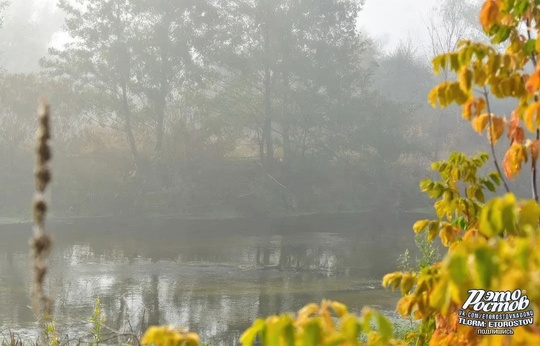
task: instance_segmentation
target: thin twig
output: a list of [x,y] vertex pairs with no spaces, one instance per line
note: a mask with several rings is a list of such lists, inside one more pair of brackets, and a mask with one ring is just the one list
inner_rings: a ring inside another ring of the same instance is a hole
[[492,114],[491,112],[488,94],[486,87],[484,85],[483,89],[483,93],[486,100],[486,104],[488,113],[489,128],[490,134],[489,142],[492,154],[494,164],[499,175],[503,183],[505,189],[507,193],[510,193],[510,190],[499,166],[495,151],[494,144],[493,128],[492,123],[492,117],[491,119]]
[[[536,163],[535,160],[531,160],[531,173],[532,171],[531,180],[532,192],[534,200],[537,202],[539,201],[537,185]],[[527,32],[527,36],[530,41],[532,39],[531,30],[531,24],[530,19],[526,19]],[[531,59],[534,65],[535,71],[537,67],[537,58],[534,49],[531,53]],[[537,128],[536,135],[536,140],[540,140],[540,130]],[[538,103],[538,94],[534,94],[534,101]]]
[[[530,19],[527,18],[526,22],[527,28],[527,35],[529,40],[533,39],[532,38],[531,31],[531,26]],[[533,49],[533,51],[531,54],[531,58],[534,64],[534,68],[535,67],[537,66],[537,62],[536,55]]]
[[135,342],[136,340],[136,345],[140,345],[141,344],[139,339],[136,334],[130,322],[129,318],[128,317],[127,321],[130,328],[130,330],[134,337]]

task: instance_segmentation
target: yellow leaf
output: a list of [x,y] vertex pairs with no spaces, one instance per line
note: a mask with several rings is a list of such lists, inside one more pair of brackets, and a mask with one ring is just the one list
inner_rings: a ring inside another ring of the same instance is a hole
[[527,127],[531,132],[535,132],[536,131],[536,127],[539,125],[540,121],[540,102],[536,102],[532,104],[527,108],[527,109],[524,116],[524,121]]
[[506,119],[501,117],[493,116],[491,118],[491,129],[488,133],[488,138],[491,144],[496,144],[504,132],[505,127],[506,123]]
[[472,122],[472,126],[475,131],[481,134],[487,125],[489,120],[489,115],[486,113],[483,114],[475,118]]
[[348,311],[347,306],[341,303],[336,301],[332,301],[330,304],[332,308],[338,317],[342,317],[348,313]]
[[473,72],[468,69],[463,69],[459,74],[459,81],[461,89],[466,92],[470,92],[470,91],[472,84],[473,74],[471,73]]
[[298,320],[303,320],[308,318],[319,311],[319,306],[316,304],[314,302],[303,307],[298,313]]
[[440,228],[440,230],[439,235],[444,246],[449,246],[454,240],[457,234],[456,230],[451,224],[447,224]]
[[404,317],[409,317],[411,313],[415,303],[415,297],[412,295],[407,295],[398,301],[396,309],[399,314]]
[[394,290],[400,285],[402,276],[403,274],[400,272],[393,272],[395,273],[390,273],[385,275],[383,278],[382,283],[383,287],[393,286],[392,287],[393,291]]
[[402,278],[400,287],[402,292],[404,295],[409,293],[413,286],[415,282],[415,280],[414,276],[410,273],[405,273]]
[[439,92],[439,87],[434,87],[430,92],[428,98],[428,100],[430,104],[433,108],[436,108],[437,104],[437,99]]
[[416,234],[420,233],[426,228],[430,221],[431,220],[424,219],[426,220],[420,220],[414,223],[416,224],[413,225],[413,229]]
[[185,335],[185,340],[186,346],[197,346],[200,344],[200,340],[198,335],[196,333],[190,332]]

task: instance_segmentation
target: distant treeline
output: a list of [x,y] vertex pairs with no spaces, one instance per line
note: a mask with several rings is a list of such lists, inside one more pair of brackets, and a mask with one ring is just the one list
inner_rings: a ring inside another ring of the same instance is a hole
[[[436,83],[425,60],[418,57],[412,44],[403,44],[387,55],[377,51],[371,39],[358,30],[357,16],[362,7],[354,0],[307,0],[295,1],[267,0],[130,1],[75,0],[58,2],[64,14],[67,39],[62,49],[52,49],[40,60],[41,72],[18,74],[3,72],[0,85],[0,185],[4,198],[0,199],[0,216],[27,215],[31,193],[32,147],[36,98],[44,93],[52,104],[55,156],[52,163],[55,176],[50,197],[55,215],[167,214],[201,216],[220,216],[357,211],[380,207],[400,209],[420,208],[426,202],[418,191],[417,180],[428,174],[429,162],[445,157],[448,148],[475,152],[482,140],[457,120],[458,112],[433,110],[426,103],[426,95]],[[458,140],[466,130],[471,132],[470,141]]]

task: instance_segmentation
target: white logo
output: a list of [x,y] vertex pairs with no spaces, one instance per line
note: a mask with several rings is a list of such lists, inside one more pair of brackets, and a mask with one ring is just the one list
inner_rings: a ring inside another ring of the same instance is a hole
[[480,335],[514,335],[513,328],[521,326],[532,325],[534,322],[534,314],[533,310],[526,310],[530,304],[528,297],[521,290],[517,289],[513,291],[488,291],[477,289],[468,290],[469,296],[458,312],[459,316],[458,321],[459,324],[478,328],[476,332]]
[[506,291],[503,292],[499,291],[488,291],[471,289],[473,290],[468,290],[469,296],[465,303],[463,304],[462,309],[466,309],[470,307],[475,311],[492,312],[511,312],[524,310],[529,306],[530,302],[527,296],[522,294],[521,290],[516,289],[514,292]]

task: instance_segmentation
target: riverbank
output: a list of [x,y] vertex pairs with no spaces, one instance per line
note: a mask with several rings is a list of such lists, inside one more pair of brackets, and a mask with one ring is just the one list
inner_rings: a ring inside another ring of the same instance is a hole
[[[47,224],[53,228],[63,229],[67,226],[75,224],[79,227],[94,226],[97,232],[103,226],[113,226],[144,225],[155,230],[160,228],[173,229],[214,229],[219,227],[226,228],[234,227],[240,232],[244,230],[249,233],[261,234],[265,232],[280,233],[280,230],[295,228],[315,232],[327,232],[332,230],[336,223],[340,223],[340,233],[356,233],[360,226],[365,229],[365,225],[371,225],[370,229],[372,233],[391,232],[391,226],[397,223],[404,225],[412,225],[417,219],[429,217],[427,212],[423,210],[391,212],[381,212],[377,210],[367,210],[359,212],[331,213],[302,213],[278,216],[260,216],[203,217],[180,215],[119,215],[52,217],[47,218]],[[26,229],[32,225],[32,220],[14,217],[0,217],[0,231]]]

